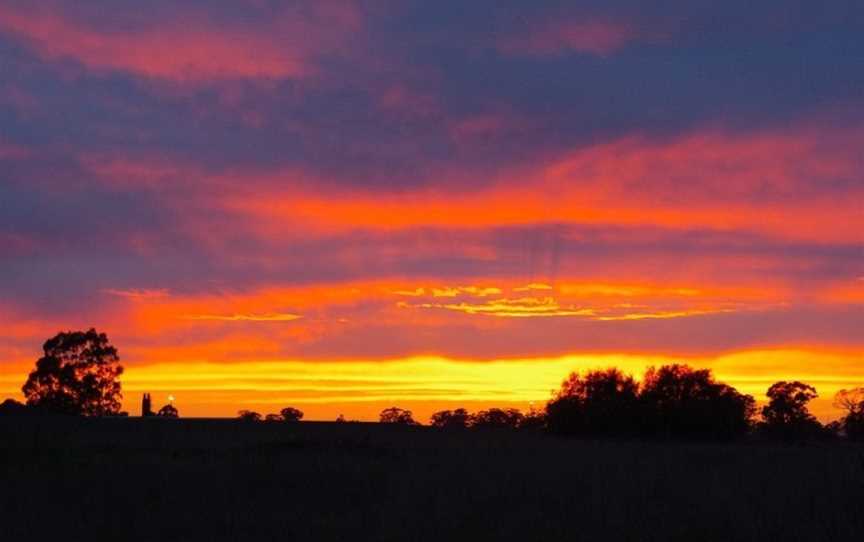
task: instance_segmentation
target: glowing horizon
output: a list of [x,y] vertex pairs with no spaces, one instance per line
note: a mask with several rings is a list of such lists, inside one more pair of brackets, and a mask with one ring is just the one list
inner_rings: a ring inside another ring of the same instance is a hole
[[[833,405],[834,394],[841,389],[856,387],[864,378],[864,352],[819,352],[799,349],[745,351],[710,357],[699,357],[623,354],[593,354],[569,355],[553,358],[470,361],[428,356],[386,360],[309,362],[276,360],[233,363],[194,362],[167,362],[128,367],[123,376],[124,410],[134,416],[139,414],[141,394],[148,392],[157,401],[174,402],[186,417],[234,417],[240,409],[259,410],[263,415],[291,405],[305,411],[307,420],[331,421],[341,414],[352,420],[375,421],[379,411],[387,406],[410,408],[422,423],[436,410],[464,407],[475,410],[494,407],[541,408],[570,372],[616,367],[640,380],[648,367],[672,363],[684,363],[694,367],[711,369],[717,379],[755,397],[760,404],[765,402],[764,393],[772,383],[782,380],[802,380],[816,387],[819,395],[810,408],[822,421],[832,421],[843,413]],[[25,370],[17,381],[12,374],[0,376],[0,395],[19,396],[18,390],[26,375]],[[816,359],[829,369],[815,370],[807,365]],[[754,361],[760,361],[761,370],[753,374]]]

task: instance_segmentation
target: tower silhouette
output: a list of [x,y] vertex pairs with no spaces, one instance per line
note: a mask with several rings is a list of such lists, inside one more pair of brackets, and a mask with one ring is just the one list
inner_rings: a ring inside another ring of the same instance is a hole
[[149,417],[153,415],[151,404],[151,398],[149,393],[144,393],[142,398],[141,417]]

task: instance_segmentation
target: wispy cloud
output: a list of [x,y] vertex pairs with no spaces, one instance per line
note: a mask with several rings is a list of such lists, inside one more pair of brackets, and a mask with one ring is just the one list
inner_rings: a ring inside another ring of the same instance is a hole
[[104,289],[103,292],[110,295],[135,300],[141,300],[168,297],[170,294],[168,289]]
[[[287,7],[274,14],[247,6],[244,15],[259,21],[256,29],[239,23],[235,20],[214,21],[211,13],[178,4],[172,12],[152,10],[147,17],[129,18],[122,30],[92,23],[71,5],[55,5],[53,9],[30,7],[0,7],[0,31],[16,37],[47,60],[72,59],[93,70],[127,72],[143,77],[182,82],[201,82],[237,78],[291,79],[304,78],[315,71],[315,59],[322,50],[331,50],[340,43],[344,32],[357,29],[359,21],[349,4],[340,2],[317,10],[316,5]],[[341,17],[331,16],[338,8],[344,8]],[[121,18],[123,11],[113,13]],[[105,7],[109,12],[118,8]]]
[[207,314],[197,315],[184,315],[183,319],[194,320],[232,321],[271,322],[293,321],[302,318],[301,315],[286,313],[264,313],[260,314],[246,314],[214,315]]
[[526,318],[535,317],[570,316],[580,316],[585,317],[594,315],[593,309],[573,307],[563,307],[550,297],[538,298],[527,297],[523,298],[509,299],[504,298],[493,300],[483,303],[472,303],[462,302],[457,304],[425,303],[411,305],[403,302],[398,306],[428,309],[443,309],[471,314],[475,314],[504,317]]
[[601,56],[612,54],[638,38],[639,34],[633,25],[612,19],[586,17],[570,19],[552,19],[532,24],[525,30],[503,38],[498,42],[498,48],[503,54],[526,56],[539,56],[560,55],[570,53],[580,53]]

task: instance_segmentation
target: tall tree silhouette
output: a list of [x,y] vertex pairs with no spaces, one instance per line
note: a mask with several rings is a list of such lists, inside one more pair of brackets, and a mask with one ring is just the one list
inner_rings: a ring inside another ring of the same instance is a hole
[[123,372],[116,348],[110,344],[106,335],[91,328],[86,332],[62,332],[45,342],[43,346],[43,356],[36,363],[36,367],[30,374],[22,389],[29,405],[47,412],[91,416],[101,416],[119,413],[121,406],[121,385],[118,378]]
[[835,396],[834,405],[846,411],[846,415],[840,423],[848,438],[852,440],[864,440],[864,387],[847,390],[840,390]]
[[819,433],[821,426],[814,416],[809,412],[807,405],[810,401],[818,397],[817,391],[813,386],[797,381],[789,382],[781,381],[771,385],[766,394],[769,399],[769,403],[762,410],[763,423],[762,428],[768,435],[784,438],[805,438],[814,436]]
[[608,435],[625,435],[632,432],[635,428],[638,385],[632,377],[625,375],[615,367],[610,369],[589,371],[583,376],[576,372],[571,373],[562,383],[560,389],[546,406],[546,422],[550,431],[563,434]]
[[653,436],[722,439],[726,439],[745,434],[751,427],[751,421],[755,411],[755,401],[751,396],[742,394],[730,386],[715,381],[709,369],[696,370],[686,365],[672,364],[658,368],[650,367],[643,378],[640,401],[644,431]]

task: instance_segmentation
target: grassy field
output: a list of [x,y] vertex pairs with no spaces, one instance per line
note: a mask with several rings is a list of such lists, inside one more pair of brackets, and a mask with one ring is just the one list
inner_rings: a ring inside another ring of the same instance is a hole
[[717,445],[579,441],[516,433],[439,433],[427,428],[335,423],[257,424],[230,420],[86,419],[0,419],[0,540],[301,540],[448,541],[452,540],[791,541],[864,541],[864,448],[844,444],[795,446],[756,444]]

